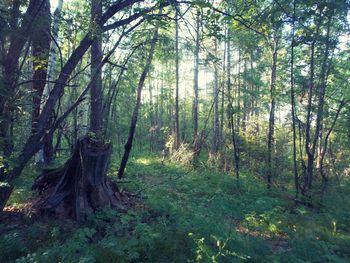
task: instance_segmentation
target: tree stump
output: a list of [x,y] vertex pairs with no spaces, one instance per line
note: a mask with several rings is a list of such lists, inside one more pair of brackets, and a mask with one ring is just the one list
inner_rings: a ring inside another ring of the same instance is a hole
[[112,149],[111,144],[99,145],[90,141],[88,137],[83,137],[77,141],[72,157],[61,167],[54,169],[44,171],[42,175],[35,181],[33,188],[39,191],[42,200],[40,203],[40,210],[45,213],[56,214],[66,217],[74,218],[79,222],[85,221],[87,215],[102,207],[109,207],[116,206],[120,199],[120,194],[116,185],[106,176]]

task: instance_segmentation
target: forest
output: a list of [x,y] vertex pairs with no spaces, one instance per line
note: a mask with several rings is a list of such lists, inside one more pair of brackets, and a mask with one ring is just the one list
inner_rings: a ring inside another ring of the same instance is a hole
[[350,262],[350,0],[0,0],[0,262],[248,262]]

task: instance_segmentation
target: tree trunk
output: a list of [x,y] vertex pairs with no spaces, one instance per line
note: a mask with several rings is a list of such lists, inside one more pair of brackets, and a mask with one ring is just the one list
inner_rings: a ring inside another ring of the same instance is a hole
[[61,168],[45,171],[36,181],[32,188],[38,190],[44,198],[40,204],[41,212],[57,215],[64,217],[74,218],[79,222],[84,222],[87,216],[99,208],[104,207],[109,207],[117,205],[120,197],[117,188],[106,175],[112,148],[110,144],[104,145],[101,149],[101,146],[97,146],[94,141],[89,141],[88,137],[83,137],[77,141],[74,152],[71,158]]
[[231,135],[234,153],[234,159],[235,173],[237,182],[237,186],[239,186],[239,166],[240,156],[238,144],[237,139],[237,133],[235,129],[234,118],[233,103],[231,83],[231,40],[230,42],[231,32],[229,28],[228,31],[227,38],[228,36],[227,45],[227,85],[228,103],[227,107],[228,119],[229,127],[231,131]]
[[[13,149],[13,144],[11,136],[10,127],[12,126],[13,116],[15,109],[13,106],[14,99],[14,95],[17,89],[17,83],[19,76],[19,60],[23,49],[28,40],[29,36],[32,32],[33,19],[39,11],[41,6],[44,2],[32,0],[29,2],[27,10],[23,16],[21,16],[19,9],[20,9],[21,1],[14,0],[10,20],[10,24],[11,32],[8,37],[9,43],[6,43],[8,47],[6,54],[2,62],[3,81],[2,90],[0,97],[0,140],[3,142],[0,144],[1,150],[5,159],[9,158]],[[0,172],[4,175],[5,169]],[[6,162],[4,166],[7,166]],[[21,17],[24,19],[20,20]],[[0,209],[1,211],[1,204]]]
[[[219,137],[219,116],[218,99],[219,92],[218,85],[218,68],[217,61],[215,61],[214,64],[214,75],[213,96],[214,103],[213,108],[213,135],[212,148],[212,152],[215,153],[218,151],[220,138]],[[216,58],[217,56],[217,40],[215,37],[214,41],[214,45],[215,49],[214,51]]]
[[194,54],[194,84],[193,88],[194,94],[192,111],[193,119],[193,144],[194,152],[196,152],[198,147],[198,135],[199,137],[198,130],[198,114],[199,92],[198,82],[199,68],[199,61],[200,41],[201,19],[201,15],[200,10],[197,10],[196,19],[196,40]]
[[236,124],[237,130],[237,132],[239,132],[241,125],[241,86],[241,51],[239,47],[238,52],[238,65],[237,63],[238,71],[237,80],[236,101],[236,105],[237,111],[236,120],[237,126]]
[[291,102],[292,120],[293,142],[293,167],[294,175],[295,193],[295,197],[297,200],[299,193],[299,178],[298,174],[297,157],[297,147],[296,142],[297,138],[296,131],[296,120],[295,99],[294,78],[294,56],[295,34],[295,4],[296,6],[295,0],[293,0],[293,10],[292,31],[291,52],[290,77],[291,91]]
[[121,162],[118,173],[118,177],[120,180],[123,176],[124,172],[132,147],[133,140],[136,128],[139,111],[141,104],[141,94],[143,86],[151,65],[158,36],[159,21],[155,27],[155,30],[152,38],[151,43],[149,54],[144,68],[139,80],[137,92],[136,104],[135,105],[132,116],[129,131],[128,138],[126,143],[124,147],[125,149]]
[[[46,101],[53,86],[53,83],[50,82],[54,80],[56,65],[55,67],[56,61],[56,57],[58,36],[59,28],[61,17],[61,13],[63,2],[63,0],[59,0],[57,6],[55,10],[54,15],[52,30],[52,39],[50,44],[49,57],[47,69],[47,81],[45,85],[41,100],[41,107],[40,111],[41,111],[46,102]],[[49,136],[51,137],[47,137],[44,143],[43,149],[40,150],[39,153],[40,162],[46,166],[52,162],[54,154],[53,145],[53,136]],[[50,123],[51,123],[53,118],[51,116]]]
[[[224,44],[223,64],[223,70],[224,76],[222,80],[221,87],[221,111],[220,130],[220,147],[223,147],[224,143],[224,121],[225,103],[225,87],[226,77],[225,79],[226,73],[226,57],[227,41],[225,41]],[[227,31],[228,31],[225,27],[225,39],[227,39]]]
[[[102,98],[102,75],[101,70],[98,68],[102,61],[102,39],[101,28],[98,26],[94,33],[95,40],[91,46],[91,72],[92,80],[90,92],[90,130],[96,142],[102,142],[102,135],[103,131],[102,127],[103,123]],[[102,4],[100,0],[92,0],[91,11],[91,23],[96,26],[102,15]]]
[[344,101],[345,100],[341,101],[339,106],[336,112],[336,114],[334,118],[330,128],[327,134],[326,135],[324,142],[324,145],[321,153],[320,154],[320,173],[323,179],[323,180],[325,184],[328,180],[324,170],[324,159],[327,152],[328,142],[329,142],[329,138],[334,128],[338,118],[342,109],[349,101],[350,100]]
[[314,83],[314,59],[315,43],[315,39],[311,45],[310,69],[310,82],[308,92],[307,115],[306,123],[305,140],[305,149],[307,157],[306,169],[304,173],[304,180],[302,190],[302,194],[305,196],[309,191],[310,181],[313,175],[313,167],[314,157],[312,153],[311,146],[311,125],[312,119],[311,121],[312,113],[312,103]]
[[37,14],[35,26],[37,30],[32,34],[31,38],[32,44],[33,66],[33,77],[32,88],[34,92],[33,99],[32,126],[33,133],[35,133],[36,126],[40,112],[41,99],[44,89],[46,83],[48,60],[49,56],[50,40],[51,15],[50,12],[50,1],[45,0]]
[[274,149],[275,137],[274,139],[275,119],[275,85],[276,79],[277,59],[278,43],[279,39],[278,32],[274,32],[273,48],[272,61],[271,73],[270,82],[270,108],[269,121],[268,144],[268,166],[267,183],[267,187],[269,190],[271,189],[272,179],[274,177],[273,158],[272,153]]
[[177,151],[180,145],[180,137],[179,116],[179,22],[178,9],[179,7],[177,5],[176,10],[176,16],[175,21],[176,19],[175,44],[175,55],[176,77],[175,100],[175,140],[174,147]]
[[248,110],[249,112],[248,105],[248,92],[247,94],[248,89],[247,82],[248,84],[247,77],[247,61],[244,57],[244,64],[243,83],[243,111],[242,130],[244,135],[246,131],[246,126],[248,122],[249,115]]
[[[313,143],[311,139],[312,117],[312,104],[314,87],[315,69],[315,50],[317,41],[318,41],[320,30],[322,18],[322,10],[320,10],[319,13],[315,36],[311,44],[310,67],[310,82],[308,92],[307,117],[306,129],[305,142],[305,148],[307,156],[307,162],[306,169],[304,175],[304,180],[302,190],[302,194],[309,199],[312,197],[309,194],[312,187],[314,164],[316,145],[318,140],[321,121],[322,116],[323,112],[323,99],[324,95],[323,90],[323,85],[321,85],[319,93],[318,110],[316,118],[316,122],[315,135]],[[308,203],[311,200],[307,200]],[[328,53],[328,49],[326,52]]]
[[[331,66],[331,62],[329,58],[330,48],[330,33],[331,27],[332,15],[328,17],[326,40],[326,44],[323,61],[321,69],[320,79],[320,84],[318,96],[317,114],[316,119],[316,126],[313,144],[312,150],[315,157],[316,151],[316,146],[318,149],[318,155],[316,164],[320,172],[321,166],[322,144],[323,130],[323,126],[324,104],[324,99],[326,91],[328,75],[329,75],[329,70]],[[310,181],[310,189],[311,185],[312,181]]]
[[149,148],[151,153],[154,152],[156,143],[155,144],[156,132],[156,123],[154,111],[153,94],[153,86],[150,80],[149,82],[149,117],[150,121],[149,138],[149,144],[150,148]]
[[[33,134],[35,132],[37,123],[40,112],[41,107],[41,103],[44,93],[43,93],[46,85],[47,71],[49,57],[50,41],[51,20],[50,5],[50,1],[44,0],[42,5],[37,15],[36,24],[35,26],[37,30],[31,35],[32,45],[33,67],[33,80],[32,84],[33,96],[32,127]],[[40,158],[45,156],[39,153],[39,163],[46,165],[50,162],[53,150],[52,147],[52,143],[49,145],[44,145],[45,153],[49,154],[50,157],[46,158]],[[50,142],[48,136],[45,142]],[[47,146],[51,146],[50,148]]]

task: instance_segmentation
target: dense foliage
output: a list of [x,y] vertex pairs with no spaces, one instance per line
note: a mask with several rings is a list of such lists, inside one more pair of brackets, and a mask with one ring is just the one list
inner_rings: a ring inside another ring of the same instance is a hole
[[[314,210],[295,205],[291,197],[293,193],[279,190],[269,194],[263,181],[247,172],[242,173],[242,185],[238,190],[233,176],[213,171],[204,166],[196,170],[167,162],[162,164],[159,158],[154,156],[146,157],[141,155],[133,158],[126,175],[132,179],[124,184],[128,190],[138,194],[135,206],[121,206],[118,210],[104,209],[90,217],[83,227],[71,221],[28,218],[23,222],[19,221],[1,226],[3,238],[0,242],[1,254],[1,261],[6,262],[19,258],[18,262],[186,262],[339,262],[347,262],[349,256],[349,213],[348,206],[349,184],[334,186],[321,208]],[[12,196],[11,204],[19,205],[28,198],[28,188],[31,184],[31,180],[19,183],[18,191]],[[111,176],[117,172],[115,168],[111,168]],[[26,174],[29,179],[34,175]]]
[[0,2],[0,262],[313,262],[348,262],[350,258],[349,164],[350,152],[350,35],[349,18],[350,2],[346,0],[303,1],[297,0],[226,1],[204,0],[189,1],[97,0],[54,0],[30,1],[13,0]]

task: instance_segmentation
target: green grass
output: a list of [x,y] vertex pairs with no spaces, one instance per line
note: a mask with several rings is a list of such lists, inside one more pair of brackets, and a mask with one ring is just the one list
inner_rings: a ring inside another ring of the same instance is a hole
[[[270,194],[265,189],[265,185],[247,172],[242,172],[239,190],[233,175],[210,171],[200,167],[195,170],[166,162],[163,165],[157,156],[135,156],[127,166],[124,182],[119,185],[124,190],[137,194],[136,206],[126,207],[127,212],[109,209],[102,210],[93,215],[85,225],[80,226],[69,220],[45,220],[34,222],[26,222],[26,226],[14,227],[0,225],[0,230],[3,236],[0,242],[0,262],[11,262],[17,258],[17,262],[54,262],[349,262],[350,258],[349,185],[339,186],[335,189],[330,189],[324,201],[324,206],[316,210],[294,205],[293,200],[286,198],[294,194],[274,189]],[[19,183],[18,191],[12,198],[12,202],[20,205],[28,194],[29,179]],[[116,176],[117,170],[113,160],[110,173],[112,177]]]

